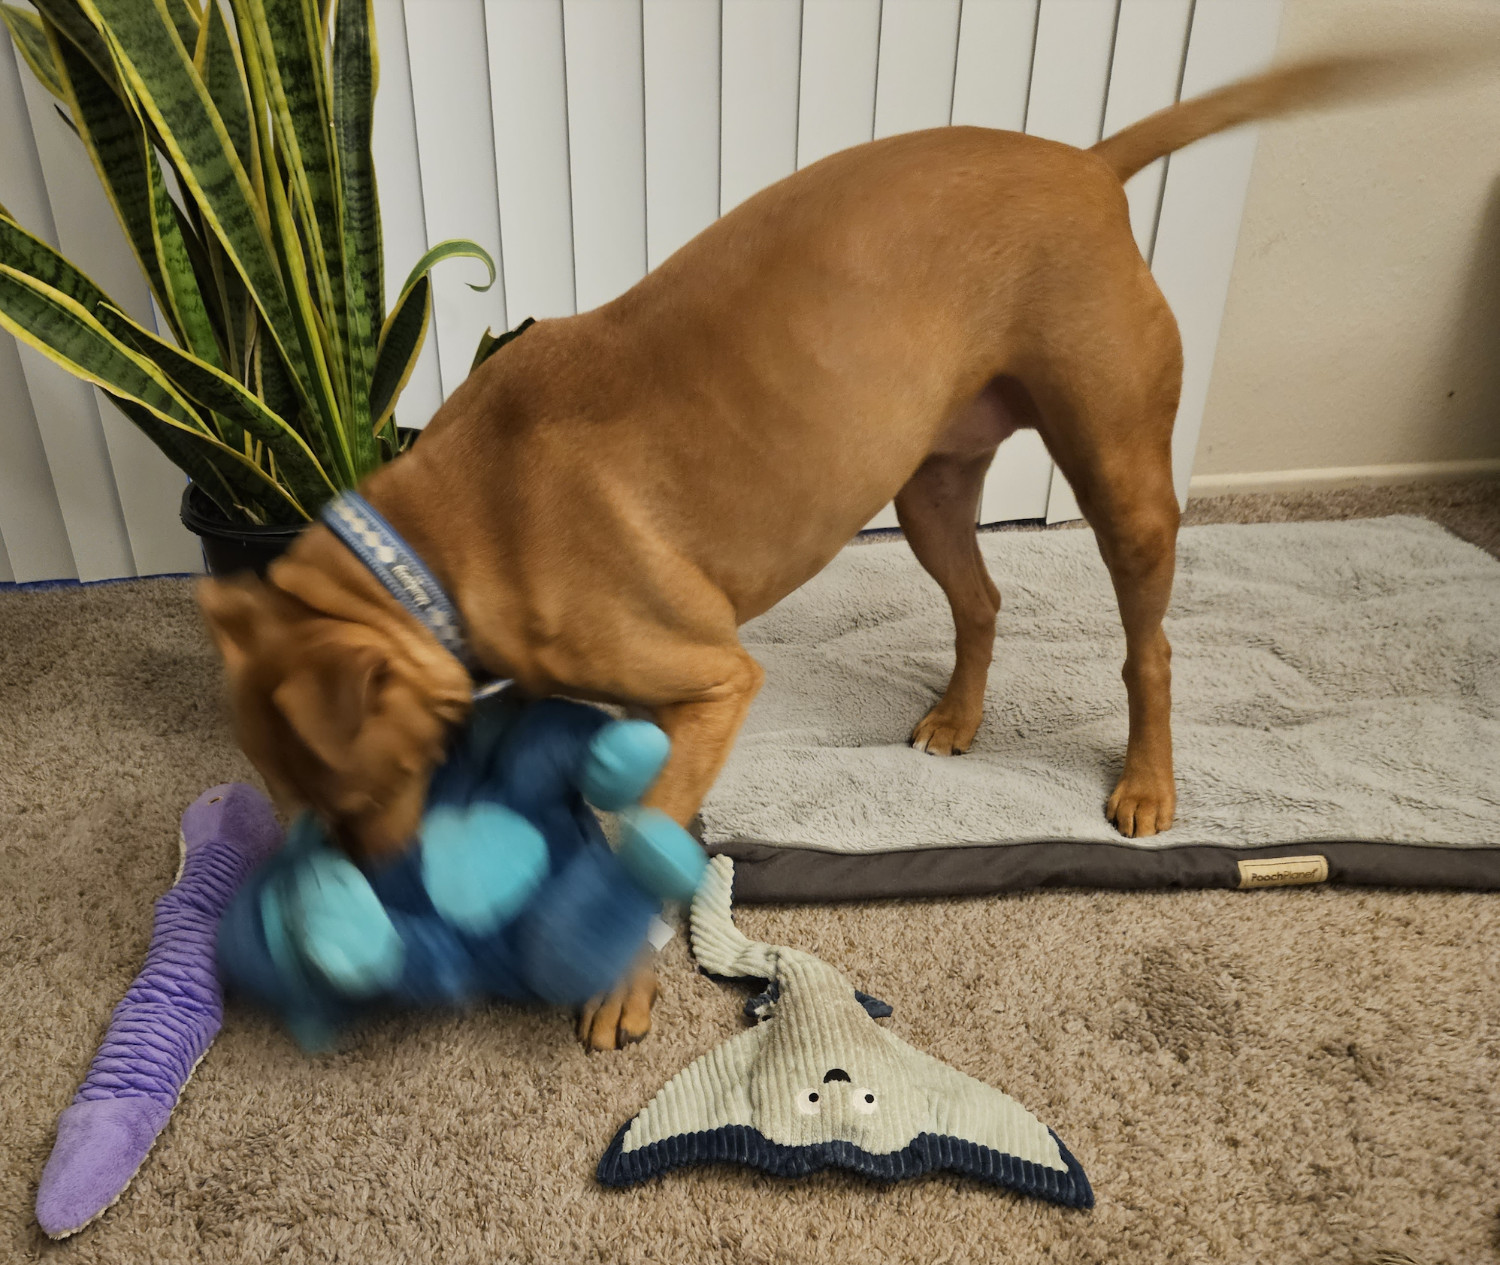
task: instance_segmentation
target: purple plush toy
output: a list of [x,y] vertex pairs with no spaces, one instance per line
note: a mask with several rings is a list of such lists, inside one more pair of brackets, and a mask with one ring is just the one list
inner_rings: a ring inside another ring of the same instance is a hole
[[60,1116],[55,1145],[42,1174],[37,1197],[37,1220],[46,1234],[57,1239],[76,1233],[101,1214],[122,1194],[164,1127],[187,1080],[220,1030],[223,998],[215,969],[215,937],[222,912],[250,872],[275,849],[282,835],[268,801],[249,785],[229,784],[210,789],[189,807],[182,817],[183,862],[176,883],[156,902],[153,934],[144,965],[113,1014],[108,1031],[72,1104]]

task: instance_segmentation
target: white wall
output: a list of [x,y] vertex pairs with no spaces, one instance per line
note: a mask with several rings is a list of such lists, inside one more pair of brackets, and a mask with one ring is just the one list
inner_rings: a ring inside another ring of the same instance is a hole
[[[1500,470],[1500,62],[1440,92],[1265,125],[1261,132],[1194,471],[1194,493],[1309,480],[1318,476],[1265,476],[1264,472],[1305,471],[1376,476],[1397,464],[1407,473]],[[1500,6],[1411,0],[1399,9],[1359,0],[1285,0],[1278,57],[1337,47],[1350,37],[1382,43],[1436,30],[1466,43],[1500,43]]]

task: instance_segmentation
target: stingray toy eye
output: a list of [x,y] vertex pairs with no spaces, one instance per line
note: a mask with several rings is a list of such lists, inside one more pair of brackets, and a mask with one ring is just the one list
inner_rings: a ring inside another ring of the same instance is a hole
[[851,1104],[854,1110],[861,1114],[873,1114],[877,1109],[877,1097],[873,1090],[855,1087],[851,1092]]
[[821,1108],[821,1093],[815,1089],[806,1089],[798,1093],[796,1100],[797,1109],[802,1114],[812,1116],[820,1114]]

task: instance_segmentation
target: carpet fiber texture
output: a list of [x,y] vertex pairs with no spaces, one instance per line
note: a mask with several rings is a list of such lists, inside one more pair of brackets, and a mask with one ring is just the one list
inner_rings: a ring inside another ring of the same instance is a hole
[[[1372,1262],[1383,1257],[1454,1265],[1500,1260],[1500,1029],[1500,919],[1488,894],[1298,888],[1265,892],[1038,893],[999,898],[741,910],[747,935],[809,949],[894,1006],[891,1031],[964,1072],[1007,1089],[1065,1137],[1094,1182],[1098,1207],[1078,1214],[940,1176],[886,1188],[831,1173],[793,1183],[728,1169],[688,1172],[621,1193],[596,1187],[592,1169],[613,1134],[672,1074],[737,1031],[743,991],[693,973],[681,937],[666,948],[656,1033],[623,1054],[588,1057],[574,1044],[567,1016],[493,1007],[462,1017],[405,1017],[382,1023],[347,1053],[310,1061],[268,1021],[235,1005],[147,1163],[116,1207],[75,1241],[50,1247],[32,1222],[32,1202],[56,1123],[148,944],[152,904],[176,872],[178,816],[205,786],[250,775],[220,714],[217,669],[183,582],[158,582],[0,595],[0,988],[5,998],[0,1083],[0,1260],[100,1265],[290,1261],[407,1262],[996,1262]],[[1465,509],[1478,534],[1493,530],[1495,498],[1478,492]]]
[[[1135,846],[1155,853],[1203,845],[1235,849],[1350,841],[1468,847],[1492,884],[1500,877],[1500,563],[1424,518],[1396,517],[1352,522],[1190,527],[1182,532],[1168,634],[1173,643],[1174,731],[1180,796],[1174,829]],[[963,759],[927,757],[904,743],[911,725],[941,693],[952,663],[952,622],[943,595],[899,540],[847,551],[815,579],[744,630],[744,642],[768,672],[731,758],[703,808],[704,839],[741,857],[741,879],[753,877],[741,842],[858,855],[974,845],[975,888],[1003,866],[986,846],[1056,840],[1059,855],[1092,856],[1078,841],[1129,851],[1100,811],[1121,767],[1127,726],[1125,693],[1118,677],[1124,641],[1108,576],[1089,532],[987,534],[981,543],[988,567],[1005,597],[982,727]],[[804,855],[805,897],[819,896],[815,855]],[[1088,886],[1091,871],[1058,863],[1064,879]],[[891,891],[909,891],[914,863],[902,865]],[[1414,861],[1402,873],[1411,882],[1422,868]]]

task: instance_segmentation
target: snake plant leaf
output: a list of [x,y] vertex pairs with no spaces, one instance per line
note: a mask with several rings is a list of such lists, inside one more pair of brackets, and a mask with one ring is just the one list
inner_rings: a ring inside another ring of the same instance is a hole
[[[302,428],[318,458],[343,486],[354,486],[363,472],[357,470],[342,417],[341,397],[330,371],[325,333],[313,300],[296,216],[288,201],[281,166],[281,147],[272,127],[270,95],[261,49],[257,38],[246,38],[241,44],[257,139],[260,176],[256,184],[265,196],[275,260],[284,280],[292,324],[279,332],[269,316],[258,328],[260,338],[269,335],[277,343],[286,372],[283,376],[299,392]],[[295,332],[296,345],[303,353],[300,363],[287,356],[286,328]],[[263,358],[269,374],[279,372],[270,354]]]
[[76,375],[113,394],[136,400],[167,422],[207,434],[206,423],[154,365],[115,338],[83,305],[66,293],[8,265],[0,264],[0,321],[19,339]]
[[154,216],[146,159],[146,144],[142,126],[85,55],[61,34],[56,26],[49,24],[46,34],[62,97],[72,112],[75,131],[88,153],[110,202],[159,302],[166,303],[166,290],[155,245],[152,223]]
[[220,351],[160,173],[141,120],[124,104],[88,58],[49,24],[49,43],[80,138],[152,289],[179,339],[202,358],[218,364]]
[[[196,45],[201,29],[202,15],[192,0],[168,0],[167,8],[177,32],[185,47],[192,48]],[[214,0],[210,1],[209,7],[213,7]]]
[[371,387],[372,430],[379,434],[390,420],[395,401],[412,373],[428,327],[431,311],[430,271],[438,262],[455,257],[478,258],[488,268],[488,280],[485,285],[469,283],[472,290],[483,291],[495,282],[496,267],[488,252],[474,242],[461,239],[449,239],[431,248],[421,257],[408,276],[395,306],[381,329]]
[[99,75],[124,102],[126,93],[121,83],[107,42],[80,7],[78,0],[32,0],[45,25],[68,42],[87,59]]
[[208,5],[194,54],[194,66],[219,112],[237,155],[247,172],[253,171],[257,161],[254,129],[251,124],[249,97],[240,55],[218,3]]
[[339,181],[338,224],[346,299],[346,344],[350,407],[348,427],[363,449],[356,456],[362,466],[378,464],[370,396],[376,353],[377,327],[384,311],[382,243],[371,141],[374,102],[378,81],[378,56],[373,39],[374,17],[372,0],[339,0],[334,15],[332,58],[333,123]]
[[261,525],[294,525],[308,520],[308,516],[271,477],[270,473],[258,467],[243,453],[232,451],[217,438],[183,430],[165,422],[143,406],[118,396],[111,396],[114,404],[233,521],[236,516]]
[[184,235],[179,212],[169,193],[155,151],[146,143],[145,158],[153,211],[152,229],[154,246],[166,290],[165,305],[179,338],[199,359],[216,366],[224,365],[225,357],[198,280],[198,273]]
[[331,105],[322,48],[322,35],[318,10],[313,0],[234,0],[241,37],[250,36],[258,45],[258,61],[284,170],[292,192],[292,207],[308,230],[304,238],[305,267],[316,294],[319,313],[330,347],[330,363],[341,400],[348,398],[347,384],[342,381],[347,317],[343,286],[335,283],[344,266],[340,244],[333,153],[330,145]]
[[[158,365],[179,391],[202,409],[228,419],[272,452],[289,491],[302,507],[314,510],[337,491],[301,436],[283,419],[270,412],[258,398],[225,373],[190,356],[134,322],[117,309],[106,307],[99,316],[107,330]],[[223,435],[230,447],[242,448],[239,436]]]
[[470,367],[470,373],[497,351],[519,336],[536,323],[534,318],[528,317],[516,327],[497,336],[489,328],[481,338]]
[[480,292],[487,291],[496,279],[496,267],[493,259],[487,251],[476,243],[466,239],[447,239],[430,248],[413,267],[403,284],[401,291],[402,295],[414,285],[420,277],[429,272],[438,263],[450,258],[463,257],[479,259],[487,266],[488,278],[485,284],[467,283],[471,289]]
[[270,229],[219,113],[213,105],[167,12],[165,0],[79,0],[97,26],[107,31],[126,82],[151,119],[181,183],[239,271],[303,391],[310,400],[317,395],[317,376],[311,362],[316,353],[289,302],[269,237]]
[[504,335],[495,335],[492,328],[487,327],[480,339],[470,365],[470,375],[500,346]]
[[[281,176],[273,166],[279,148],[264,130],[261,137],[261,158],[268,168],[265,185],[276,230],[273,239],[279,266],[289,282],[289,293],[298,324],[298,335],[317,373],[315,403],[304,415],[312,444],[321,461],[348,486],[355,486],[361,476],[347,430],[343,424],[344,408],[329,370],[329,349],[326,330],[314,302],[294,215],[285,193]],[[257,72],[253,57],[249,63],[253,80]],[[289,374],[295,384],[295,369]]]
[[288,371],[278,355],[274,343],[259,336],[259,317],[252,315],[255,330],[250,345],[250,368],[252,384],[257,397],[264,401],[268,409],[280,417],[291,419],[299,400]]
[[219,363],[230,374],[243,380],[245,328],[248,312],[253,310],[240,278],[224,256],[217,240],[210,234],[205,238],[200,232],[201,219],[196,219],[161,187],[153,184],[159,215],[164,211],[172,216],[195,281],[204,300],[208,318],[222,353]]
[[393,414],[396,399],[409,379],[418,358],[431,317],[431,294],[430,275],[423,274],[404,291],[381,330],[370,390],[370,408],[372,416],[372,430],[377,433],[384,429]]
[[359,272],[368,307],[371,335],[385,315],[383,244],[372,145],[374,106],[379,80],[379,59],[376,41],[373,0],[345,0],[339,5],[333,48],[333,84],[336,149],[345,217],[343,233],[344,257],[351,270]]
[[36,14],[9,4],[0,4],[0,15],[16,47],[40,83],[55,97],[64,98],[64,91],[42,21]]
[[0,264],[24,273],[49,287],[60,291],[74,300],[87,311],[93,311],[98,305],[111,302],[101,289],[84,273],[46,242],[27,231],[4,209],[0,207]]
[[[306,517],[285,489],[280,489],[244,455],[224,444],[156,366],[118,340],[78,302],[66,294],[8,266],[0,265],[0,326],[71,373],[101,388],[118,402],[137,406],[151,422],[142,428],[174,461],[181,455],[183,436],[220,456],[221,482],[231,481],[230,466],[249,467],[265,486],[258,494],[278,499],[293,516]],[[213,494],[212,482],[205,489]],[[140,424],[140,414],[131,415]]]

